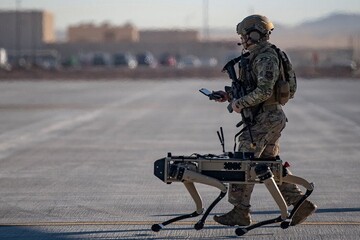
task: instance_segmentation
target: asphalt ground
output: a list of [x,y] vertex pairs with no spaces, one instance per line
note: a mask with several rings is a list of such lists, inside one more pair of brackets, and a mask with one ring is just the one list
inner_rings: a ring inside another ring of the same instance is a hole
[[[289,121],[281,139],[281,159],[290,162],[292,173],[315,183],[315,189],[310,199],[318,205],[318,210],[304,224],[284,230],[276,224],[254,229],[242,237],[235,236],[235,228],[218,225],[212,219],[212,215],[226,212],[232,208],[225,198],[216,206],[206,222],[205,228],[199,231],[193,229],[193,225],[199,218],[186,220],[168,226],[158,233],[150,231],[151,225],[185,213],[194,212],[195,206],[185,188],[179,182],[167,186],[153,175],[153,162],[171,152],[178,155],[189,155],[193,153],[222,153],[216,133],[220,126],[224,127],[226,150],[231,152],[233,145],[233,136],[237,131],[235,124],[240,120],[239,115],[227,113],[226,105],[210,101],[198,92],[199,88],[222,89],[228,80],[185,79],[181,80],[143,80],[131,81],[32,81],[0,82],[0,239],[218,239],[240,238],[251,239],[360,239],[360,189],[359,185],[360,131],[360,81],[342,79],[336,80],[309,80],[300,79],[296,98],[284,107]],[[252,217],[255,222],[279,216],[279,212],[274,201],[263,185],[257,185],[252,196]],[[218,189],[197,184],[206,208],[219,193]]]

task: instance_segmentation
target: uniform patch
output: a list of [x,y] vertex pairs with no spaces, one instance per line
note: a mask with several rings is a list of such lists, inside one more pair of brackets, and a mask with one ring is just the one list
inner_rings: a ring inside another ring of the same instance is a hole
[[272,80],[273,78],[273,72],[271,71],[266,71],[265,76],[266,79],[268,80]]

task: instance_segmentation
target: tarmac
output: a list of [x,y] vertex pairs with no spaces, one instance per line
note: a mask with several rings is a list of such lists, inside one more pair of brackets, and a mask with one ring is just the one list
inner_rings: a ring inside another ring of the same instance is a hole
[[[224,129],[226,151],[233,151],[233,137],[238,130],[234,125],[241,120],[238,114],[227,112],[226,103],[217,103],[210,101],[197,90],[203,87],[213,90],[218,90],[231,83],[228,79],[210,80],[193,78],[189,79],[161,79],[89,81],[0,81],[0,239],[19,239],[23,240],[44,239],[230,239],[360,239],[360,189],[359,185],[360,131],[360,81],[349,79],[298,79],[298,90],[295,98],[284,107],[288,122],[281,139],[281,158],[290,163],[292,173],[315,183],[315,190],[309,199],[318,205],[318,210],[301,225],[282,230],[278,223],[258,228],[239,238],[235,233],[236,227],[221,226],[213,221],[212,216],[226,212],[232,208],[225,198],[216,206],[206,222],[204,229],[197,231],[193,227],[199,218],[184,220],[167,226],[159,232],[151,232],[151,225],[195,210],[195,206],[186,190],[181,183],[165,184],[153,175],[153,162],[170,152],[177,155],[189,155],[193,153],[210,153],[219,154],[222,150],[216,132],[221,125]],[[255,187],[252,197],[252,218],[256,222],[276,217],[281,213],[263,184]],[[219,190],[211,187],[197,184],[206,208],[218,196]]]

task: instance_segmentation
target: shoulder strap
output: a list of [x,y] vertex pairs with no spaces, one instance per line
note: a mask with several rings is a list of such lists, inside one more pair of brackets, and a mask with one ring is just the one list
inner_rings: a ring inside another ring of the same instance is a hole
[[272,44],[271,46],[276,52],[278,56],[279,60],[279,64],[280,72],[282,76],[283,80],[287,80],[286,81],[289,79],[288,70],[289,70],[288,67],[289,59],[285,52],[278,48],[276,45]]

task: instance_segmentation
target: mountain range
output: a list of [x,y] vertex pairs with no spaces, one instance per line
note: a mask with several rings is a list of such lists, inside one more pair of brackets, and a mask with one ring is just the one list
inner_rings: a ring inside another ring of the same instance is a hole
[[[284,48],[297,48],[302,47],[309,48],[337,48],[360,47],[360,14],[334,13],[327,16],[316,19],[306,21],[293,27],[288,27],[282,24],[274,23],[275,28],[271,36],[271,41],[276,44],[280,45]],[[237,39],[234,27],[230,29],[210,29],[210,35],[212,38],[227,39]]]

